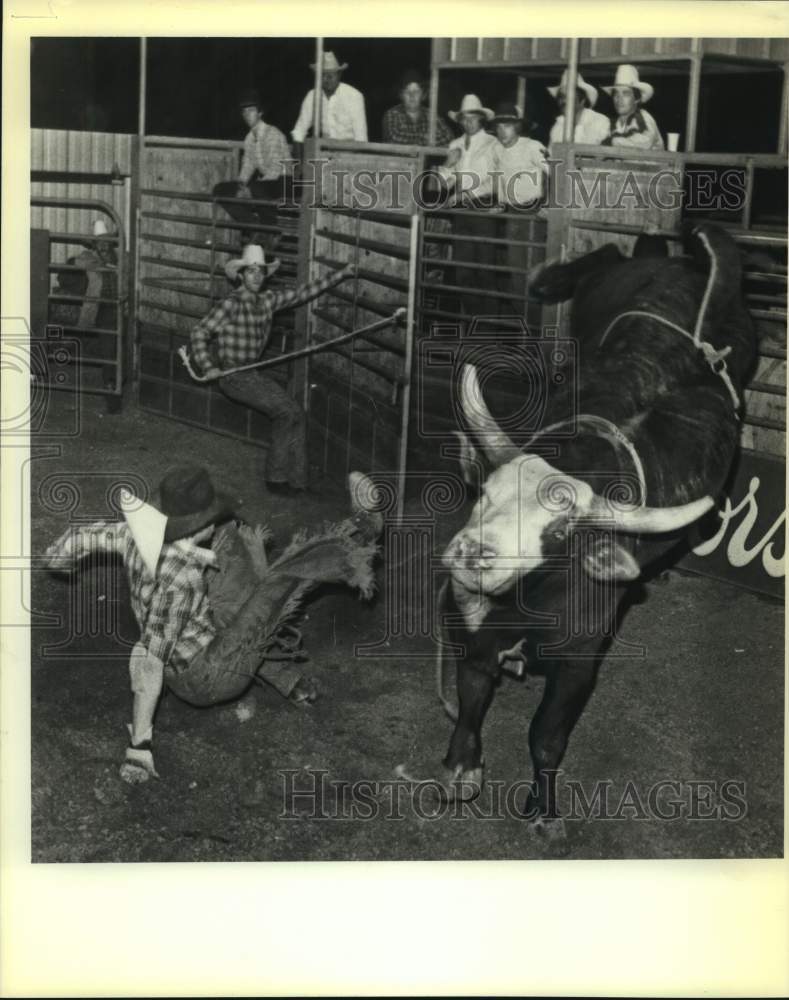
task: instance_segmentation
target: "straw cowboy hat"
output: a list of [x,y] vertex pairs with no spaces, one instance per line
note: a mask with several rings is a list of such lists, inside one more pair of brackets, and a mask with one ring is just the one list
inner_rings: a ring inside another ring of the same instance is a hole
[[449,111],[448,114],[451,120],[457,121],[463,116],[467,114],[476,114],[484,117],[489,121],[493,118],[494,112],[490,109],[483,106],[478,96],[473,94],[468,94],[463,97],[459,111]]
[[225,272],[228,278],[232,281],[236,280],[240,271],[244,268],[251,266],[257,266],[265,270],[267,279],[280,267],[281,261],[277,259],[267,262],[263,248],[259,245],[250,243],[245,246],[242,252],[242,258],[232,259],[225,265]]
[[496,107],[492,123],[495,124],[499,122],[521,122],[523,119],[523,110],[516,104],[509,102],[500,102]]
[[[330,71],[342,71],[348,68],[348,63],[339,64],[333,51],[325,51],[323,57],[323,72]],[[312,63],[309,68],[314,71],[316,68],[316,64]]]
[[[583,91],[587,98],[590,108],[593,108],[597,101],[598,93],[597,89],[585,81],[579,72],[576,79],[577,87]],[[562,75],[560,83],[555,86],[546,88],[553,98],[557,98],[560,91],[566,92],[568,80],[569,71],[565,70]]]
[[108,229],[106,224],[103,219],[99,218],[92,223],[92,237],[88,237],[82,238],[79,242],[83,245],[89,248],[93,249],[97,240],[106,240],[111,241],[116,238]]
[[645,103],[650,100],[654,93],[653,86],[645,82],[640,81],[638,71],[635,66],[628,64],[622,64],[617,67],[615,78],[613,85],[601,88],[610,96],[615,88],[620,87],[627,87],[639,91],[642,103]]

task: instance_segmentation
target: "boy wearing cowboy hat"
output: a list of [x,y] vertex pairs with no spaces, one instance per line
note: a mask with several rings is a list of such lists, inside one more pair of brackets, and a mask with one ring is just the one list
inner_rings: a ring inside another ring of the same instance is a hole
[[[296,288],[267,290],[263,284],[280,266],[280,260],[268,261],[262,247],[248,243],[239,259],[230,260],[225,268],[226,276],[240,286],[216,306],[191,331],[191,344],[194,361],[204,374],[216,375],[225,370],[251,364],[260,360],[269,340],[274,313],[303,304],[356,273],[351,263],[337,271]],[[219,388],[227,397],[266,415],[272,423],[265,475],[268,491],[287,494],[306,489],[305,418],[301,406],[266,372],[253,370],[225,376],[218,381]]]
[[496,129],[496,141],[493,147],[493,173],[496,183],[496,194],[499,205],[510,208],[530,207],[543,196],[544,178],[547,174],[546,149],[536,140],[522,136],[523,122],[523,113],[521,108],[511,102],[500,102],[491,123]]
[[[522,136],[523,114],[521,107],[509,102],[501,102],[497,107],[492,123],[496,130],[497,139],[493,149],[493,171],[499,208],[507,210],[507,215],[502,219],[499,235],[505,242],[497,244],[498,263],[508,269],[498,272],[498,288],[504,293],[525,299],[524,275],[528,267],[529,248],[522,244],[529,239],[529,222],[522,212],[536,209],[543,196],[548,168],[545,148],[536,140]],[[501,302],[500,309],[523,316],[525,303],[508,297]]]
[[[333,51],[328,51],[324,53],[321,79],[322,88],[321,101],[321,134],[327,138],[360,142],[367,142],[367,129],[364,98],[359,90],[341,81],[341,75],[348,65],[339,63]],[[298,118],[291,132],[294,143],[301,145],[312,128],[313,122],[313,105],[315,92],[313,87],[303,100]],[[316,64],[311,64],[309,68],[315,72]]]
[[[149,505],[123,490],[121,496],[122,521],[70,527],[44,553],[51,570],[70,570],[84,556],[102,552],[121,556],[128,576],[132,608],[141,633],[132,650],[129,666],[133,703],[128,745],[120,773],[127,783],[140,783],[157,776],[152,751],[154,715],[165,683],[180,697],[194,705],[214,705],[241,695],[257,677],[264,679],[297,705],[312,701],[316,692],[293,664],[265,658],[268,648],[278,640],[284,621],[316,582],[344,582],[369,595],[373,585],[371,564],[382,520],[366,502],[374,498],[374,486],[358,472],[349,477],[355,516],[306,541],[294,541],[275,563],[268,566],[264,544],[269,536],[267,529],[236,526],[232,521],[232,500],[215,489],[207,469],[191,464],[170,468]],[[318,551],[319,570],[312,571],[302,549]],[[284,636],[280,644],[286,650],[291,645]]]
[[448,113],[450,118],[462,127],[463,135],[451,141],[446,162],[437,169],[438,176],[452,195],[449,206],[475,210],[475,214],[465,213],[454,216],[452,221],[456,234],[474,237],[472,241],[457,241],[453,247],[457,264],[455,281],[456,286],[471,287],[470,292],[460,294],[459,309],[474,315],[490,314],[496,303],[484,292],[495,287],[495,272],[486,268],[495,263],[495,245],[490,242],[496,235],[496,220],[489,214],[493,204],[494,186],[491,172],[494,168],[492,153],[497,140],[485,130],[485,124],[493,119],[494,112],[485,106],[476,94],[468,94],[463,97],[460,109]]
[[[223,182],[213,186],[213,197],[225,199],[280,199],[288,197],[285,186],[292,169],[292,163],[286,139],[282,132],[274,126],[264,122],[261,100],[256,90],[243,94],[239,101],[241,115],[249,130],[245,139],[243,156],[237,182]],[[270,205],[250,206],[231,201],[223,201],[222,206],[234,220],[271,228],[277,225],[276,207]],[[268,249],[273,249],[279,239],[279,234],[270,232],[264,238],[260,233],[244,231],[242,241],[263,242]]]
[[[610,123],[606,116],[592,110],[597,102],[598,91],[578,74],[577,83],[574,130],[571,139],[573,143],[598,145],[603,144],[610,132]],[[569,73],[565,70],[558,85],[546,89],[555,98],[561,111],[550,131],[549,146],[564,141],[564,128],[567,86]]]
[[621,146],[629,146],[642,149],[664,149],[665,145],[655,120],[642,106],[651,99],[655,90],[650,84],[640,81],[637,68],[632,65],[624,64],[617,67],[614,84],[603,88],[612,98],[617,116],[613,123],[610,138],[605,144]]

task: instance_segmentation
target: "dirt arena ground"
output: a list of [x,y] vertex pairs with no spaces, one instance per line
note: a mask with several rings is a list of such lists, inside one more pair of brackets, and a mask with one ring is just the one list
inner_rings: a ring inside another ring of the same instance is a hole
[[[396,764],[423,770],[443,757],[451,729],[435,694],[433,654],[428,640],[386,637],[387,574],[379,567],[380,595],[369,605],[340,589],[319,592],[307,610],[303,633],[321,695],[313,708],[296,709],[268,688],[256,687],[238,703],[198,710],[168,694],[158,712],[154,752],[161,780],[128,787],[118,777],[131,705],[124,642],[134,641],[135,629],[121,572],[73,583],[45,572],[33,573],[32,702],[32,856],[38,862],[468,859],[776,857],[783,852],[783,738],[784,684],[783,609],[777,603],[708,579],[674,572],[648,586],[624,619],[619,638],[645,647],[645,657],[610,659],[601,668],[597,689],[572,737],[559,784],[570,808],[563,842],[544,841],[515,813],[529,770],[526,727],[540,697],[541,679],[504,680],[488,715],[484,735],[488,786],[475,807],[434,810],[426,799],[393,780]],[[60,440],[59,453],[33,462],[33,554],[39,554],[67,526],[69,498],[55,488],[61,480],[78,484],[80,516],[106,514],[104,495],[113,476],[140,475],[153,486],[176,457],[201,460],[243,505],[245,520],[270,524],[281,547],[297,528],[346,515],[348,499],[337,492],[285,501],[264,494],[259,450],[127,407],[120,415],[106,415],[102,401],[54,394],[46,426],[65,427],[79,415],[79,433]],[[385,655],[356,656],[355,648],[378,643]],[[438,549],[455,528],[458,518],[440,526]],[[585,817],[579,787],[592,809]]]

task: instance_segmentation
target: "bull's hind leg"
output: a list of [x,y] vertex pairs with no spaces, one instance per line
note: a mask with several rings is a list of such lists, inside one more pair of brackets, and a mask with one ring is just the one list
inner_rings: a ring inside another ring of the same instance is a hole
[[458,718],[444,763],[448,771],[449,798],[471,799],[478,795],[482,785],[483,765],[481,731],[485,715],[493,697],[495,682],[495,676],[472,667],[461,659],[457,666]]
[[534,771],[534,787],[527,803],[527,814],[539,831],[550,836],[563,836],[563,824],[558,812],[556,783],[557,771],[565,753],[570,734],[581,714],[594,688],[598,661],[591,660],[556,661],[549,665],[542,700],[533,718],[529,732],[529,744]]

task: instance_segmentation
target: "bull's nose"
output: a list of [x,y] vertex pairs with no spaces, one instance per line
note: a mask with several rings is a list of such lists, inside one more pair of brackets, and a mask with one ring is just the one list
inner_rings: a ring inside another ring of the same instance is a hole
[[495,557],[496,551],[492,546],[484,544],[476,537],[472,535],[463,535],[458,539],[457,548],[457,556],[467,567],[486,567]]

